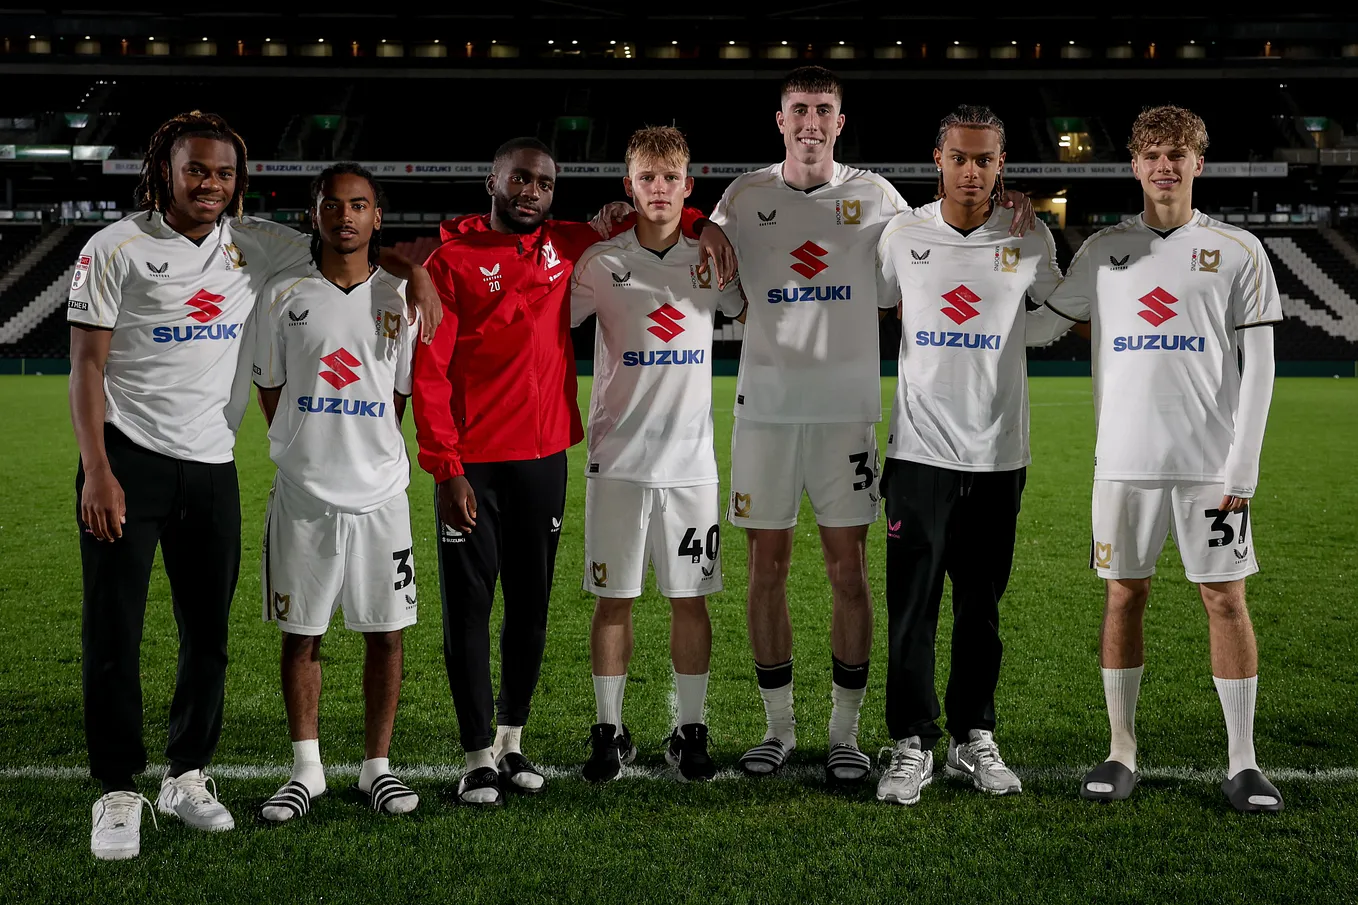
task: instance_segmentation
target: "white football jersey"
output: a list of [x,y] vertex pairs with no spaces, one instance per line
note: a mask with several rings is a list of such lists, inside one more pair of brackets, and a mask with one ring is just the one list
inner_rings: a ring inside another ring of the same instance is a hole
[[717,482],[718,476],[713,444],[711,359],[714,315],[718,308],[733,317],[744,307],[735,283],[719,292],[711,272],[698,274],[698,243],[683,237],[661,257],[639,245],[634,229],[589,247],[574,270],[571,291],[572,323],[578,325],[591,314],[597,314],[594,373],[588,421],[588,477],[631,481],[648,487],[677,487]]
[[757,421],[795,423],[874,422],[881,420],[878,307],[894,307],[897,299],[879,300],[874,251],[886,222],[909,207],[885,178],[837,163],[831,181],[809,193],[787,186],[782,177],[782,163],[739,176],[727,189],[712,216],[735,247],[740,270],[740,282],[748,304],[737,389],[736,416]]
[[985,224],[964,236],[943,220],[940,201],[894,217],[883,232],[878,251],[883,297],[902,299],[902,340],[899,352],[897,387],[891,416],[887,456],[962,471],[1001,471],[1018,469],[1030,464],[1025,333],[1025,294],[1043,303],[1062,280],[1051,233],[1040,221],[1021,238],[1008,235],[1012,212],[997,206]]
[[71,284],[68,303],[68,323],[113,330],[104,375],[107,420],[139,446],[175,458],[210,463],[231,462],[236,432],[249,400],[249,369],[241,366],[240,350],[251,324],[257,298],[269,276],[310,259],[310,238],[283,225],[251,218],[225,219],[199,244],[170,228],[158,212],[140,212],[98,231],[79,254]]
[[263,388],[284,388],[269,431],[270,454],[283,480],[315,498],[346,512],[367,512],[378,508],[407,489],[410,469],[404,438],[394,410],[394,394],[411,395],[414,338],[419,325],[406,324],[403,282],[380,268],[365,282],[346,292],[327,280],[313,265],[305,271],[281,275],[267,288],[255,350],[255,381]]
[[1088,238],[1072,261],[1067,277],[1046,303],[1060,315],[1091,323],[1095,407],[1097,426],[1095,478],[1103,480],[1164,480],[1220,482],[1233,439],[1240,384],[1237,329],[1281,321],[1283,312],[1271,264],[1259,240],[1251,233],[1196,212],[1190,221],[1164,238],[1145,225],[1141,215],[1099,232]]

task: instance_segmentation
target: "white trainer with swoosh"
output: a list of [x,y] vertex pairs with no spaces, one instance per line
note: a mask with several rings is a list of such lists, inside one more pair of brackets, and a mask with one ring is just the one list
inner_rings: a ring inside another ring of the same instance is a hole
[[959,745],[955,739],[950,738],[945,772],[951,777],[969,781],[976,789],[997,795],[1017,794],[1022,791],[1022,784],[1016,774],[1006,765],[1001,757],[992,732],[986,730],[974,729],[969,732],[969,742]]

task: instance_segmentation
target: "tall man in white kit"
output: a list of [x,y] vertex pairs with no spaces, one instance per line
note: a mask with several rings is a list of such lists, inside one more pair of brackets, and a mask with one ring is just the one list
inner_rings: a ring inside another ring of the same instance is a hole
[[[777,120],[787,154],[783,162],[738,177],[727,189],[712,216],[736,248],[747,306],[732,442],[732,481],[728,520],[747,530],[749,563],[748,628],[767,724],[764,740],[740,758],[745,772],[762,776],[780,769],[797,743],[792,692],[792,629],[786,595],[793,534],[804,489],[815,511],[833,600],[831,635],[833,682],[826,778],[831,783],[861,782],[872,764],[857,746],[858,715],[865,695],[872,638],[872,605],[865,560],[866,535],[878,512],[878,448],[874,426],[881,418],[878,307],[894,309],[897,299],[878,298],[874,250],[886,221],[909,208],[898,192],[880,175],[835,163],[832,148],[844,125],[842,84],[834,74],[817,66],[791,72],[782,82]],[[1026,201],[1016,213],[1016,220],[1032,216]]]
[[1020,502],[1030,461],[1025,344],[1046,345],[1074,325],[1045,308],[1025,314],[1025,294],[1042,303],[1062,280],[1051,234],[1041,222],[1020,239],[1006,234],[1007,217],[997,204],[1003,193],[1004,125],[988,107],[961,106],[941,121],[933,156],[939,172],[939,201],[891,219],[878,246],[884,297],[901,297],[902,338],[882,488],[887,520],[888,669],[886,695],[887,725],[895,744],[878,786],[878,800],[913,805],[933,776],[933,749],[941,735],[935,681],[935,643],[945,575],[952,580],[952,657],[947,686],[948,772],[993,795],[1018,793],[1022,783],[1003,761],[993,735],[996,725],[994,698],[1001,667],[999,604],[1011,574]]
[[326,786],[318,742],[318,710],[321,687],[320,644],[336,609],[343,607],[346,627],[364,634],[365,755],[357,783],[374,810],[390,814],[410,812],[419,798],[389,771],[388,753],[402,678],[402,631],[416,621],[417,603],[407,489],[411,469],[400,425],[411,389],[415,326],[404,322],[404,284],[376,264],[384,198],[372,174],[355,163],[338,163],[324,170],[312,183],[313,261],[306,268],[283,273],[269,283],[256,334],[254,373],[261,408],[269,425],[271,457],[278,467],[267,512],[262,555],[263,616],[282,630],[281,675],[294,757],[291,779],[261,807],[264,819],[276,823],[305,815]]
[[1204,121],[1187,109],[1168,106],[1144,110],[1134,123],[1128,147],[1144,197],[1144,213],[1090,236],[1072,261],[1066,279],[1046,304],[1061,315],[1091,322],[1097,431],[1090,564],[1108,586],[1099,651],[1111,732],[1110,756],[1081,781],[1082,797],[1106,802],[1129,798],[1138,780],[1135,711],[1144,663],[1143,618],[1157,559],[1168,533],[1173,535],[1189,580],[1197,584],[1208,619],[1212,671],[1226,721],[1229,763],[1222,790],[1239,811],[1279,811],[1283,797],[1258,769],[1252,740],[1258,665],[1256,642],[1245,601],[1245,578],[1258,570],[1249,504],[1257,489],[1259,464],[1274,376],[1272,325],[1284,317],[1271,265],[1260,241],[1249,232],[1208,217],[1192,207],[1192,181],[1201,174],[1208,138]]
[[576,268],[570,292],[573,325],[596,313],[595,367],[588,422],[584,589],[597,595],[590,645],[597,714],[583,776],[593,782],[612,780],[637,752],[622,718],[622,704],[633,645],[632,606],[643,588],[648,560],[654,564],[658,589],[671,603],[670,643],[678,711],[666,758],[685,780],[709,780],[716,772],[708,751],[704,712],[712,639],[706,596],[721,590],[718,474],[713,444],[711,350],[716,309],[735,317],[744,305],[734,281],[719,290],[711,272],[701,273],[698,243],[681,235],[679,218],[694,181],[687,174],[689,151],[681,132],[669,126],[636,131],[627,147],[625,189],[636,205],[637,227],[587,249]]

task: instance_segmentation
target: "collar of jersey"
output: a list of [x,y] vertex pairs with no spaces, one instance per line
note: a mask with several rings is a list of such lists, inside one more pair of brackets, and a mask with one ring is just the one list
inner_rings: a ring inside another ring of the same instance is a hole
[[[849,166],[836,161],[834,170],[829,181],[808,195],[815,196],[825,190],[838,187],[847,181]],[[803,190],[792,187],[785,182],[783,175],[783,163],[774,164],[774,174],[778,184],[785,189],[800,194],[808,194]]]
[[[227,223],[225,218],[220,218],[214,228],[217,233],[217,242],[204,241],[200,244],[194,242],[168,225],[163,214],[157,211],[149,211],[147,222],[156,238],[172,241],[178,239],[201,248],[219,245],[226,235]],[[213,234],[209,234],[209,240]]]
[[386,272],[379,266],[374,268],[367,279],[360,284],[356,284],[347,291],[330,281],[321,271],[317,264],[313,261],[308,265],[309,271],[308,276],[318,281],[325,286],[347,296],[359,286],[373,284],[381,274]]
[[[935,226],[955,241],[969,242],[978,238],[993,239],[992,232],[1001,226],[1000,220],[1004,217],[1012,217],[1012,210],[996,205],[986,221],[978,228],[964,236],[948,223],[942,216],[941,209],[942,199],[933,202],[928,207],[932,208]],[[1004,231],[1007,236],[1007,223]]]
[[[1199,210],[1194,208],[1189,220],[1186,223],[1174,230],[1171,236],[1176,235],[1184,231],[1200,224],[1203,216]],[[1148,226],[1144,219],[1144,211],[1134,217],[1137,226],[1142,229],[1153,234],[1156,238],[1160,237],[1158,232],[1152,228]]]
[[[650,250],[643,247],[640,242],[634,226],[610,240],[620,245],[622,250],[629,252],[640,252],[644,251],[648,254],[653,254]],[[686,248],[694,248],[698,247],[698,242],[685,236],[681,231],[677,244]],[[664,258],[656,258],[656,263],[672,263],[671,253],[667,253]]]

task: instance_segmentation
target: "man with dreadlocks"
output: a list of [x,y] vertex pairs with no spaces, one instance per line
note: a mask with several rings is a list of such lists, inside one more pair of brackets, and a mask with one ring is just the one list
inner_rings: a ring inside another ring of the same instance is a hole
[[[71,330],[70,405],[80,457],[76,486],[83,579],[82,647],[85,724],[91,772],[105,793],[93,806],[91,848],[97,858],[131,858],[140,853],[140,809],[149,802],[137,793],[133,777],[148,766],[143,742],[139,650],[150,576],[157,546],[161,548],[179,631],[179,665],[169,717],[168,762],[156,807],[202,830],[230,830],[235,824],[204,769],[213,756],[222,723],[229,609],[240,567],[240,507],[233,453],[235,434],[249,396],[249,368],[240,368],[240,351],[258,297],[269,276],[310,259],[308,239],[287,227],[241,215],[246,179],[246,145],[221,117],[195,111],[172,118],[154,134],[145,156],[137,198],[141,211],[100,231],[81,252],[72,280],[67,312]],[[400,267],[412,282],[411,292],[432,315],[426,334],[440,315],[436,295],[423,268]]]
[[410,469],[400,425],[411,389],[414,328],[404,320],[403,283],[376,264],[384,201],[381,189],[368,171],[353,163],[339,163],[323,171],[312,184],[313,261],[302,271],[278,275],[265,290],[254,353],[259,402],[269,424],[271,455],[278,468],[266,517],[262,583],[265,621],[276,621],[283,633],[281,674],[294,757],[291,779],[261,808],[264,819],[277,823],[308,814],[313,798],[327,789],[318,743],[318,706],[321,688],[320,643],[336,609],[343,606],[346,627],[363,633],[366,649],[364,677],[366,749],[357,784],[375,811],[396,815],[414,810],[419,798],[389,771],[388,752],[402,678],[402,632],[416,621],[417,602],[407,490]]
[[994,739],[994,695],[1000,671],[999,603],[1011,571],[1020,501],[1030,460],[1025,344],[1049,344],[1074,324],[1045,308],[1026,315],[1025,294],[1043,303],[1062,280],[1051,233],[1040,220],[1022,238],[1008,234],[1009,214],[1002,209],[1005,135],[1003,122],[987,107],[963,105],[941,120],[933,156],[939,175],[937,201],[891,219],[877,246],[882,298],[901,298],[902,339],[882,487],[887,519],[886,592],[889,618],[886,716],[894,747],[878,786],[878,800],[913,805],[933,776],[933,748],[941,736],[934,678],[936,632],[945,573],[953,585],[952,660],[945,701],[949,736],[946,772],[992,794],[1020,793],[1022,784],[1001,758]]

